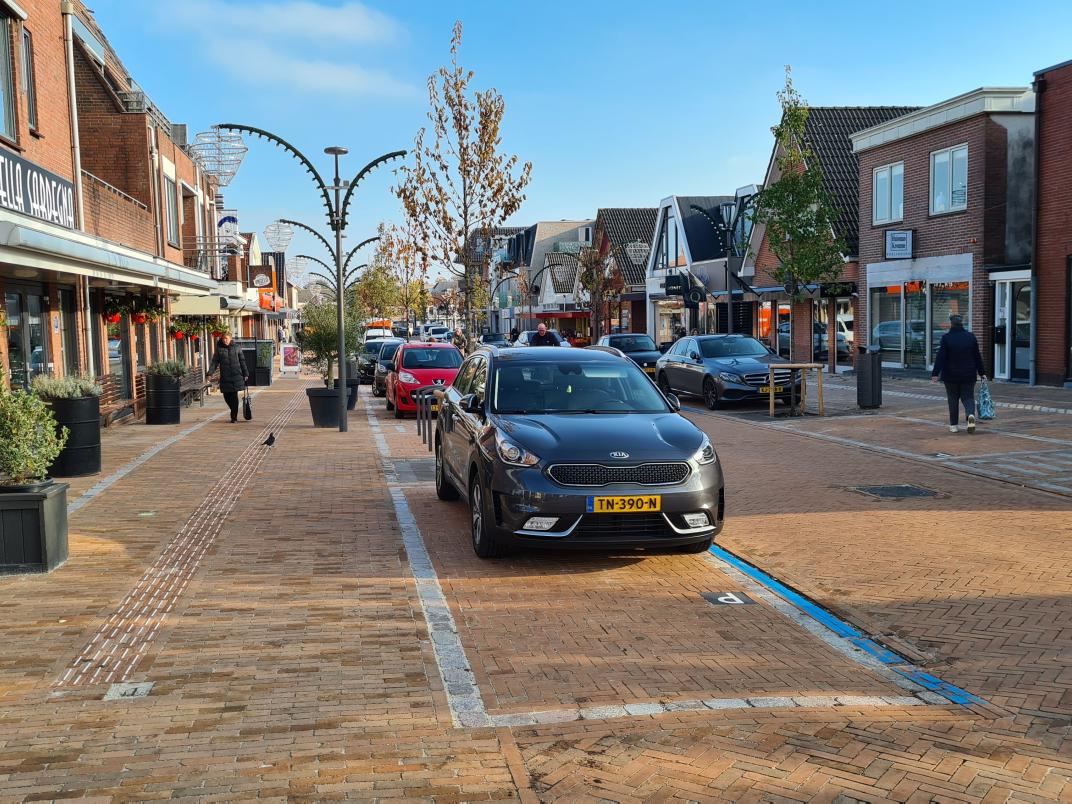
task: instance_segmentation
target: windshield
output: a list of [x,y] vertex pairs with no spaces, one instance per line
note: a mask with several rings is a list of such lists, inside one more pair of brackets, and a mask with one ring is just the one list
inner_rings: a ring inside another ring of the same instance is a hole
[[630,336],[612,337],[608,339],[608,345],[627,353],[635,352],[658,351],[657,347],[651,338],[646,335],[628,335]]
[[383,345],[383,340],[373,340],[371,341],[366,341],[363,347],[363,352],[367,354],[373,354],[378,353]]
[[493,404],[495,412],[505,414],[592,413],[666,413],[668,408],[661,394],[635,364],[622,360],[615,361],[510,363],[497,368]]
[[388,360],[392,359],[395,353],[401,344],[398,342],[390,342],[383,345],[382,351],[379,354],[379,360]]
[[462,360],[460,352],[452,348],[411,348],[404,352],[402,360],[402,367],[410,369],[435,369],[456,368],[460,366]]
[[698,341],[702,356],[708,358],[756,357],[769,355],[769,351],[758,341],[753,338],[743,337],[702,338]]

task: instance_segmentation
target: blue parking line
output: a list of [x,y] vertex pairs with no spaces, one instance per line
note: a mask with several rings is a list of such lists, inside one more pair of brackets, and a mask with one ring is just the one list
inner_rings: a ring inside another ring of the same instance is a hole
[[846,639],[857,648],[869,654],[895,672],[926,690],[934,693],[955,704],[965,706],[973,704],[987,704],[985,700],[919,669],[908,659],[869,638],[855,628],[757,568],[714,544],[710,549],[710,553],[777,595],[835,634]]

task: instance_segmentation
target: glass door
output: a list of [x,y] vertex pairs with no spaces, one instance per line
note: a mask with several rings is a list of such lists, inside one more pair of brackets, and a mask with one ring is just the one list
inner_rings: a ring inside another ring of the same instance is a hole
[[882,362],[903,365],[902,348],[902,340],[903,328],[901,310],[902,312],[901,284],[871,288],[870,322],[871,330],[870,345],[879,347]]
[[1014,300],[1013,308],[1014,312],[1014,324],[1011,347],[1012,363],[1010,374],[1012,379],[1029,380],[1031,344],[1031,288],[1029,282],[1018,282],[1013,285],[1012,295]]
[[927,365],[927,295],[926,284],[921,281],[905,282],[904,291],[904,365],[909,368],[924,369]]
[[24,321],[22,311],[22,296],[17,293],[5,293],[5,302],[8,336],[8,369],[11,386],[26,386],[28,382],[28,363],[25,345]]

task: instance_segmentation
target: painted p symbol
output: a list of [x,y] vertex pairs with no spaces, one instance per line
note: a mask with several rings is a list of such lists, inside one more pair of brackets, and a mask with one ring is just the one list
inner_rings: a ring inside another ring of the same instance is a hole
[[702,593],[702,597],[710,603],[717,605],[740,605],[753,604],[756,602],[742,592],[714,592],[712,593]]

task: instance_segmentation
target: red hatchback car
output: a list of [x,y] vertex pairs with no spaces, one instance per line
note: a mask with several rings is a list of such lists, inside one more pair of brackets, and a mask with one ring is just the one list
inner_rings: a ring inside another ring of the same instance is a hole
[[435,343],[405,343],[398,348],[386,380],[386,406],[388,411],[393,411],[395,418],[402,418],[403,412],[416,412],[416,404],[411,394],[418,388],[432,385],[451,386],[462,362],[462,356],[458,349],[449,344]]

